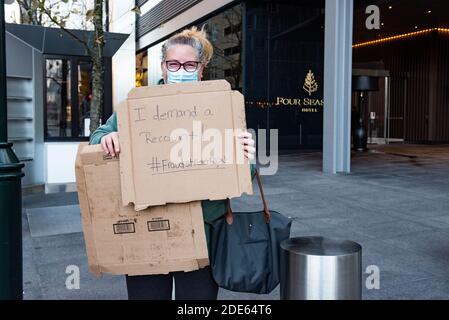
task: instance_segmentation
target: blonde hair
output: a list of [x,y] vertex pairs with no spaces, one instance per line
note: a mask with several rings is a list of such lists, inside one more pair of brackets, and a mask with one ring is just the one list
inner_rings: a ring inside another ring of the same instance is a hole
[[207,65],[212,57],[213,53],[213,47],[211,43],[207,38],[206,32],[204,29],[204,25],[200,30],[194,26],[189,29],[186,29],[176,34],[171,37],[163,44],[162,49],[162,60],[165,61],[167,53],[170,48],[176,45],[188,45],[192,47],[196,50],[199,61],[205,66]]

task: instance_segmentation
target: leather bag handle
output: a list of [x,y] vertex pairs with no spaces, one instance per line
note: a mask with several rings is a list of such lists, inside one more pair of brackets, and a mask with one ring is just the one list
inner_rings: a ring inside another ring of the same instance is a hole
[[[267,224],[270,223],[270,212],[267,205],[265,197],[264,192],[259,173],[259,172],[256,168],[256,178],[259,188],[263,204],[264,210],[265,220]],[[228,224],[232,224],[233,222],[233,214],[230,203],[230,199],[228,197],[226,200],[226,211],[227,209],[226,215],[226,219]]]

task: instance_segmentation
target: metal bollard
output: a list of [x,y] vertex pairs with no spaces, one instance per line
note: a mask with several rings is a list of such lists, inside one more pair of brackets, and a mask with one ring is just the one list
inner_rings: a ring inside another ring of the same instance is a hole
[[330,239],[322,237],[298,237],[285,240],[281,244],[281,259],[280,264],[281,270],[280,291],[282,300],[360,300],[362,295],[362,247],[357,243],[350,241],[342,241]]

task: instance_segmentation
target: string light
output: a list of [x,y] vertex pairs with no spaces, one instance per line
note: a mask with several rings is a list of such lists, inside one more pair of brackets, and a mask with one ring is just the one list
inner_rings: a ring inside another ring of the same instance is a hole
[[372,45],[400,39],[407,38],[415,37],[423,34],[433,32],[435,31],[443,33],[449,33],[449,29],[445,28],[429,28],[431,29],[427,29],[408,33],[389,37],[384,38],[376,40],[369,41],[357,44],[355,44],[351,47],[355,48]]
[[246,101],[245,104],[247,105],[259,107],[264,108],[270,106],[270,105],[272,106],[276,105],[274,103],[270,103],[265,101]]

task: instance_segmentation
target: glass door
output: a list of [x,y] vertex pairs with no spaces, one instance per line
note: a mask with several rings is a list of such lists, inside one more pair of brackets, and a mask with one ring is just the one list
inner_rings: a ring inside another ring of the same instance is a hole
[[46,59],[45,63],[46,79],[45,77],[46,101],[46,107],[45,136],[49,138],[60,137],[72,137],[72,106],[71,83],[71,65],[70,60],[60,58],[56,59],[50,58],[52,59]]
[[90,108],[92,97],[92,64],[90,61],[82,60],[77,60],[77,87],[79,128],[78,133],[78,137],[89,137],[90,133]]
[[45,118],[45,138],[47,141],[56,140],[84,140],[88,138],[90,133],[89,129],[90,121],[90,109],[92,97],[92,63],[85,58],[78,57],[56,56],[51,56],[47,55],[44,62],[45,82],[44,90]]

